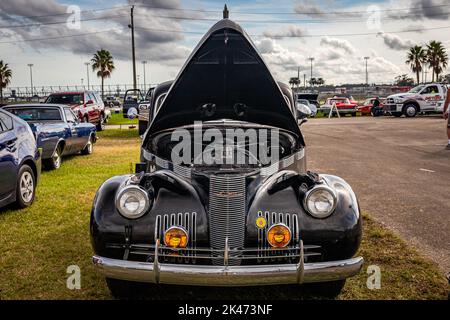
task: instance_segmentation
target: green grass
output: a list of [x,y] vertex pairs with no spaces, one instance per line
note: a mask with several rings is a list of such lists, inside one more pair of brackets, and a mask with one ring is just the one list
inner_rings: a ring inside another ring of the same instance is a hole
[[111,118],[108,121],[108,125],[137,125],[138,123],[138,119],[132,119],[124,118],[122,113],[116,113],[112,112],[111,114]]
[[[31,207],[23,210],[0,209],[0,299],[111,299],[103,278],[95,272],[91,264],[92,251],[89,238],[89,216],[94,194],[102,182],[114,175],[129,173],[133,164],[139,160],[139,141],[135,130],[107,130],[99,133],[100,139],[95,146],[93,155],[65,158],[61,168],[55,171],[44,171],[39,185],[35,202]],[[367,216],[364,216],[364,236],[360,252],[365,258],[366,262],[360,275],[349,280],[339,299],[445,299],[447,292],[446,281],[435,265],[422,257],[395,235]],[[193,298],[260,298],[264,299],[285,298],[302,298],[300,290],[295,286],[280,286],[274,292],[273,288],[248,288],[231,289],[203,288],[194,290],[190,288],[178,288],[164,296],[174,298],[188,297]],[[369,290],[366,286],[367,276],[366,271],[369,264],[377,264],[382,270],[381,290]],[[81,290],[70,290],[66,288],[66,268],[71,265],[78,265],[81,270]]]

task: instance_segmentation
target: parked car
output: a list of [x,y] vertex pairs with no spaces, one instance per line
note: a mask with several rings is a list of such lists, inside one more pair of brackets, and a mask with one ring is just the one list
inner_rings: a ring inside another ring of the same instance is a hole
[[35,191],[39,180],[41,169],[41,156],[31,129],[26,122],[6,111],[0,109],[0,207],[14,203],[20,208],[28,207],[33,203],[35,196]]
[[42,159],[46,167],[50,169],[58,169],[61,165],[62,157],[67,155],[80,153],[85,155],[93,153],[93,146],[96,141],[96,128],[93,124],[87,123],[80,123],[72,109],[66,105],[50,104],[25,104],[21,105],[13,105],[4,107],[4,109],[15,115],[28,123],[36,138],[38,147],[42,149]]
[[[339,113],[339,115],[343,115],[350,114],[353,116],[356,116],[358,104],[354,102],[351,102],[349,98],[341,97],[334,97],[332,98],[328,98],[325,103],[325,104],[320,107],[320,110],[325,114],[329,114],[330,111],[334,105],[335,105]],[[336,109],[333,109],[333,115],[337,114],[336,113]]]
[[385,106],[385,110],[395,117],[399,117],[404,114],[407,117],[414,117],[419,113],[443,113],[443,107],[447,92],[447,87],[445,84],[431,83],[417,86],[405,93],[401,93],[388,96]]
[[122,107],[123,113],[123,117],[127,119],[128,110],[131,108],[135,108],[137,109],[139,105],[144,99],[144,97],[142,93],[139,89],[128,89],[125,93],[124,97],[123,108]]
[[297,103],[300,104],[302,104],[306,106],[310,109],[311,113],[310,115],[311,117],[315,117],[317,114],[317,109],[316,105],[309,102],[309,100],[305,99],[297,99]]
[[106,107],[109,107],[112,111],[116,113],[120,113],[122,110],[121,104],[118,98],[114,96],[107,96],[104,102]]
[[[101,185],[95,197],[91,213],[90,229],[94,267],[104,275],[113,296],[121,297],[139,293],[137,283],[213,286],[241,286],[295,284],[309,283],[328,295],[338,295],[348,277],[356,275],[362,267],[363,257],[354,257],[363,235],[358,201],[350,186],[342,179],[333,175],[312,173],[306,169],[305,143],[296,118],[293,92],[288,85],[277,83],[250,39],[240,26],[226,18],[213,26],[192,53],[175,80],[154,116],[142,142],[143,163],[136,165],[136,174],[115,175]],[[231,133],[245,136],[237,144],[234,138],[219,140],[222,136]],[[256,151],[255,147],[272,151],[270,156]],[[211,138],[215,138],[214,151],[210,152]]]
[[[361,112],[362,115],[370,115],[372,110],[373,105],[376,98],[377,97],[373,97],[365,100],[362,105],[357,107],[357,111],[360,112]],[[386,102],[386,98],[378,98],[380,102],[380,107],[383,108]]]
[[102,99],[98,93],[94,91],[84,90],[85,91],[67,92],[59,92],[50,94],[45,101],[45,103],[54,104],[64,104],[70,106],[75,113],[82,122],[89,122],[95,124],[97,128],[97,131],[102,131],[104,128],[106,116],[105,111],[105,106]]

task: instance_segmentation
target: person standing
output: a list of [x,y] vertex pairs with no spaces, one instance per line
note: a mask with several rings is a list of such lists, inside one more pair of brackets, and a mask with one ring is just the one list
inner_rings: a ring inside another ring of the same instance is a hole
[[447,119],[447,133],[448,141],[447,145],[445,149],[448,150],[450,150],[450,119],[449,115],[450,107],[449,109],[450,99],[450,88],[448,88],[445,101],[444,103],[443,116],[446,121]]

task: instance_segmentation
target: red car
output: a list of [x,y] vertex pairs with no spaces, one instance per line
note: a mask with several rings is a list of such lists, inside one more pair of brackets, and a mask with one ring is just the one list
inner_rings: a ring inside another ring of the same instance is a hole
[[104,102],[98,93],[94,91],[82,90],[84,91],[62,92],[52,93],[46,99],[45,103],[62,104],[69,105],[73,111],[77,114],[81,122],[89,122],[95,124],[97,128],[97,131],[103,131],[106,119]]
[[[371,114],[371,110],[373,106],[373,104],[376,98],[374,96],[373,98],[369,98],[364,101],[363,105],[360,106],[356,109],[364,115]],[[386,101],[386,98],[378,98],[380,102],[380,107],[383,107]]]
[[[328,114],[334,105],[335,105],[340,115],[352,114],[350,115],[355,116],[356,116],[357,108],[357,103],[355,102],[351,102],[349,98],[341,97],[332,97],[334,98],[329,98],[327,99],[325,104],[321,106],[320,110],[323,110],[324,114]],[[333,114],[337,114],[335,110],[333,110]]]

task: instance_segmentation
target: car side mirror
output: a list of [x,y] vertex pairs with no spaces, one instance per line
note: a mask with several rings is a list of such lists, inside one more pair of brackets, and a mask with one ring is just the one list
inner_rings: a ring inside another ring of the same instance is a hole
[[138,110],[135,108],[134,107],[130,108],[127,112],[127,117],[130,119],[135,119],[138,115]]

